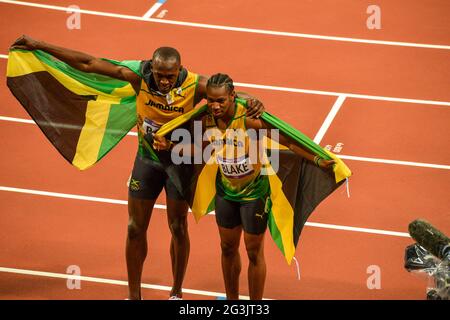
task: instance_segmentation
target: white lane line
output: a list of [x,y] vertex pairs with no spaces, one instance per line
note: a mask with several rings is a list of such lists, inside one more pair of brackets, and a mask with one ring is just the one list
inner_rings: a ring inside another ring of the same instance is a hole
[[[284,32],[260,29],[236,27],[217,25],[169,20],[151,18],[147,18],[136,16],[81,9],[70,9],[74,12],[77,12],[85,14],[110,17],[130,20],[145,21],[156,23],[165,24],[185,26],[191,27],[229,31],[261,34],[277,36],[324,40],[357,43],[396,46],[435,49],[450,50],[450,45],[427,44],[395,41],[386,41],[334,36],[327,36],[301,33],[289,32]],[[9,4],[33,7],[67,12],[68,8],[60,6],[41,4],[21,1],[5,0],[0,0],[0,3],[5,3]]]
[[372,158],[346,155],[336,154],[339,158],[343,159],[359,161],[388,164],[400,165],[411,166],[422,167],[439,169],[450,170],[450,165],[443,165],[427,163],[415,162],[406,161],[394,160],[384,159]]
[[[119,200],[106,198],[102,198],[69,194],[52,192],[37,190],[19,188],[0,186],[0,191],[20,193],[61,198],[98,202],[116,204],[127,205],[127,201],[123,200]],[[365,228],[346,226],[329,224],[309,222],[306,222],[306,226],[318,227],[320,228],[340,230],[357,232],[370,233],[384,235],[389,235],[403,237],[410,236],[406,233],[384,230]],[[166,205],[155,204],[155,208],[160,209],[166,210],[167,209]]]
[[167,0],[158,0],[143,16],[143,18],[147,19],[151,17],[166,1]]
[[[129,203],[125,200],[119,200],[115,199],[98,197],[78,195],[62,193],[44,191],[40,190],[29,189],[10,187],[4,186],[0,186],[0,191],[1,191],[30,194],[42,196],[46,196],[59,198],[79,200],[86,201],[106,203],[113,204],[126,205]],[[168,209],[166,205],[155,204],[154,208],[164,210]]]
[[391,231],[375,229],[364,228],[356,227],[351,227],[339,225],[325,224],[324,223],[306,222],[305,226],[306,225],[312,227],[324,228],[331,229],[339,230],[352,231],[365,233],[369,233],[387,235],[401,237],[405,237],[410,238],[410,235],[407,233]]
[[[337,154],[337,156],[343,159],[358,161],[373,162],[377,163],[390,164],[412,166],[423,167],[450,170],[450,165],[445,165],[426,163],[397,160],[393,160],[374,158],[362,157]],[[18,118],[0,116],[0,121],[6,121],[22,123],[30,124],[37,125],[33,120]],[[131,136],[137,136],[137,132],[130,132],[126,135]]]
[[14,122],[30,124],[36,124],[35,121],[34,121],[30,119],[17,118],[13,117],[0,116],[0,120],[5,121]]
[[[65,279],[71,279],[89,282],[109,284],[115,285],[128,286],[128,282],[127,281],[108,279],[95,277],[83,276],[77,276],[68,274],[49,272],[38,271],[23,269],[0,267],[0,272],[19,274],[37,276],[54,278]],[[219,297],[223,297],[227,294],[223,293],[190,289],[182,288],[183,293],[187,293],[192,294],[206,296]],[[147,284],[143,283],[140,287],[147,289],[166,291],[170,292],[172,288],[168,286],[157,285],[153,284]],[[249,300],[249,296],[240,296],[239,295],[240,299]]]
[[369,95],[349,93],[314,90],[306,89],[302,89],[287,87],[274,86],[254,84],[234,82],[235,87],[242,87],[258,89],[280,91],[298,93],[302,93],[319,95],[336,96],[346,96],[347,98],[351,98],[371,100],[376,100],[398,102],[405,103],[426,104],[435,105],[450,106],[450,102],[433,100],[428,100],[414,99],[404,98],[390,97]]
[[[349,98],[372,100],[387,101],[405,103],[424,104],[444,106],[450,106],[450,102],[433,100],[428,100],[414,99],[404,98],[390,97],[369,95],[349,93],[336,92],[316,90],[293,88],[289,87],[273,86],[265,85],[234,82],[235,87],[240,87],[257,89],[279,91],[285,92],[300,93],[320,95],[331,96],[337,96],[335,97],[345,96]],[[0,58],[8,59],[8,55],[0,55]]]
[[[36,195],[47,196],[61,198],[89,201],[108,203],[115,204],[127,205],[127,201],[107,198],[94,197],[90,196],[85,196],[70,194],[51,192],[29,189],[16,188],[12,187],[0,186],[0,191],[16,192]],[[159,208],[165,209],[166,206],[155,205],[160,206]]]
[[317,133],[313,141],[319,145],[324,136],[326,132],[329,128],[337,113],[340,109],[345,100],[346,96],[342,95],[338,97],[338,98],[335,102],[329,113],[323,123],[321,127]]

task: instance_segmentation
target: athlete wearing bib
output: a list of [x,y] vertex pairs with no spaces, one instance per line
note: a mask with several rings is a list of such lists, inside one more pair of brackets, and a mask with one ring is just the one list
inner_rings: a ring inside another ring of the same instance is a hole
[[[259,158],[251,159],[250,154],[250,143],[258,143],[249,137],[246,130],[246,109],[241,103],[235,103],[233,116],[225,129],[218,128],[214,116],[209,114],[207,121],[208,132],[220,132],[219,136],[211,135],[210,140],[215,150],[215,159],[219,165],[219,169],[216,180],[216,195],[215,204],[216,220],[219,226],[226,228],[233,228],[242,225],[244,231],[250,234],[260,234],[266,231],[267,225],[266,199],[269,192],[269,182],[266,175],[261,175],[261,162]],[[211,131],[215,129],[219,131]]]
[[[245,109],[243,105],[236,103],[233,82],[229,76],[222,74],[216,74],[208,80],[207,89],[208,110],[210,114],[206,121],[214,124],[222,134],[220,141],[222,148],[215,148],[215,153],[220,169],[216,179],[215,213],[221,239],[222,257],[222,266],[227,299],[239,299],[239,275],[241,268],[241,262],[239,252],[240,237],[244,229],[244,240],[249,262],[248,272],[249,294],[251,299],[262,299],[266,274],[266,267],[264,255],[264,237],[267,226],[268,208],[265,204],[269,194],[269,184],[267,175],[261,175],[262,161],[258,151],[256,156],[248,158],[250,145],[258,142],[249,138],[247,129],[270,129],[262,120],[250,119],[245,116]],[[315,160],[314,156],[298,146],[292,144],[280,133],[279,142],[287,146],[294,152],[311,161]],[[324,168],[330,168],[335,162],[322,159],[317,164]],[[236,139],[227,134],[227,129],[238,133]],[[217,143],[217,138],[212,143]]]
[[[182,285],[188,261],[190,246],[187,224],[188,205],[160,164],[159,157],[169,155],[169,151],[161,151],[154,148],[151,142],[153,136],[163,124],[193,109],[196,104],[206,97],[206,78],[191,72],[181,66],[179,54],[172,48],[160,48],[153,54],[153,60],[142,65],[143,77],[139,79],[139,86],[137,100],[137,122],[139,146],[129,185],[129,208],[130,216],[127,243],[127,260],[129,279],[130,298],[137,299],[141,298],[140,287],[143,264],[147,251],[146,232],[155,202],[164,187],[166,194],[168,225],[172,235],[170,250],[174,280],[170,295],[171,299],[182,299]],[[255,115],[262,113],[261,103],[252,101],[255,108],[260,109]]]
[[[215,213],[220,235],[222,255],[221,260],[227,300],[239,299],[239,276],[241,269],[241,261],[239,251],[240,238],[243,230],[245,246],[249,260],[248,277],[250,299],[262,300],[266,275],[266,267],[264,255],[264,237],[267,226],[268,211],[265,204],[270,193],[268,177],[262,174],[262,165],[259,151],[256,157],[249,156],[249,148],[258,141],[251,140],[248,134],[248,129],[270,129],[263,120],[251,119],[245,115],[245,107],[237,102],[232,79],[224,74],[216,74],[207,81],[207,94],[208,114],[202,116],[202,122],[208,139],[214,150],[212,154],[217,160],[219,168],[216,178]],[[300,156],[317,164],[320,168],[331,168],[335,161],[316,158],[299,146],[292,143],[280,133],[278,141]],[[155,145],[167,149],[167,140],[163,137],[156,136]]]
[[147,82],[143,77],[137,101],[137,123],[139,147],[130,181],[129,188],[130,196],[141,199],[156,199],[164,187],[168,198],[182,200],[183,198],[167,175],[162,167],[159,163],[159,156],[163,151],[155,150],[152,145],[145,139],[151,139],[152,135],[157,132],[162,125],[179,116],[193,109],[196,102],[195,95],[199,79],[198,75],[190,72],[183,68],[180,72],[173,89],[165,94],[160,93],[152,78]]
[[[129,186],[128,199],[128,212],[129,216],[126,243],[126,257],[128,276],[129,299],[141,299],[141,277],[147,252],[147,230],[155,202],[162,188],[166,189],[167,218],[171,236],[170,253],[172,265],[173,282],[170,297],[178,299],[182,296],[182,285],[188,261],[190,246],[187,224],[188,206],[166,174],[158,163],[158,157],[163,153],[154,149],[144,136],[150,137],[161,125],[190,110],[206,96],[206,84],[207,78],[190,72],[182,67],[180,54],[176,49],[169,47],[160,47],[153,53],[152,60],[142,61],[140,72],[133,71],[124,65],[114,63],[110,60],[98,58],[85,53],[57,46],[25,36],[22,36],[14,42],[12,47],[16,49],[45,51],[76,69],[85,72],[103,75],[130,83],[137,95],[137,111],[139,146]],[[248,114],[254,116],[261,114],[264,108],[259,101],[249,98],[252,109]]]
[[129,221],[126,254],[127,259],[130,299],[141,299],[141,277],[144,263],[147,252],[147,244],[146,233],[154,205],[163,188],[166,192],[167,213],[169,228],[172,235],[170,247],[170,254],[172,262],[173,284],[169,299],[182,299],[182,285],[187,265],[190,249],[190,243],[187,224],[188,205],[159,162],[159,158],[168,152],[154,149],[151,142],[152,137],[162,125],[192,109],[205,95],[205,86],[206,78],[191,72],[181,66],[179,54],[174,48],[159,48],[155,52],[151,61],[143,62],[141,68],[143,77],[139,79],[139,84],[136,89],[137,125],[139,146],[129,183]]

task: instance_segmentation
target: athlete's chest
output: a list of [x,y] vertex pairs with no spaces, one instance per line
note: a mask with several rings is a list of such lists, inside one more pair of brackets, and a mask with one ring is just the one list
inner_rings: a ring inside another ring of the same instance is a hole
[[185,113],[189,109],[193,107],[194,96],[194,92],[191,90],[181,90],[181,88],[171,90],[168,94],[162,95],[148,91],[146,87],[142,87],[137,98],[137,104],[139,112],[148,113],[156,112],[165,113],[173,113],[173,112],[181,114]]
[[138,120],[138,127],[145,133],[147,133],[150,127],[154,133],[163,124],[193,109],[194,105],[195,91],[195,79],[189,79],[192,81],[186,81],[182,87],[172,89],[168,94],[164,95],[149,89],[144,81],[142,82],[140,91],[136,101]]

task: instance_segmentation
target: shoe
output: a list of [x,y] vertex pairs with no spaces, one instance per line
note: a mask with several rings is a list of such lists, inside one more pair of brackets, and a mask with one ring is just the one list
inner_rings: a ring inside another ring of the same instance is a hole
[[170,296],[168,300],[184,300],[182,298],[177,296],[178,295],[172,295],[174,296]]

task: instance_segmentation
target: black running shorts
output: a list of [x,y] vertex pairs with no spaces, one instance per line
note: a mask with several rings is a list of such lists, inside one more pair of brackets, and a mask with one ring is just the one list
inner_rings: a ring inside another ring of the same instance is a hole
[[161,192],[163,188],[165,189],[167,198],[178,200],[185,200],[179,192],[160,164],[149,159],[137,155],[135,160],[133,169],[129,184],[129,196],[141,199],[153,200],[157,198]]
[[237,226],[242,225],[244,232],[252,234],[259,234],[264,233],[267,227],[268,213],[266,210],[266,200],[260,199],[244,202],[238,202],[227,200],[217,193],[215,200],[215,208],[216,222],[220,227],[232,229]]

